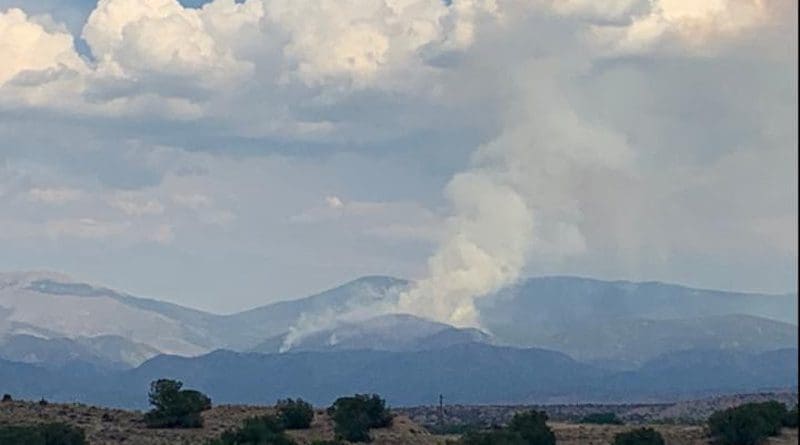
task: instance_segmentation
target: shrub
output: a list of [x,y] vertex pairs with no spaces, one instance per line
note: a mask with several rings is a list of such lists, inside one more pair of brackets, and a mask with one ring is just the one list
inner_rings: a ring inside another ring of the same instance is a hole
[[84,430],[62,423],[49,423],[29,426],[8,426],[0,427],[0,444],[7,445],[87,445]]
[[6,393],[2,397],[2,402],[12,402],[13,400],[12,396],[11,395]]
[[547,426],[546,422],[548,418],[544,411],[531,411],[523,413],[519,413],[514,416],[508,426],[509,431],[519,434],[524,439],[524,443],[531,445],[552,445],[556,444],[554,432]]
[[769,436],[774,436],[780,434],[780,430],[786,419],[787,411],[784,405],[775,401],[758,403],[750,403],[716,412],[710,416],[708,423],[710,433],[720,445],[755,445],[761,442]]
[[613,445],[665,445],[665,441],[660,433],[651,428],[638,428],[633,430],[616,434],[614,438]]
[[481,431],[470,432],[461,437],[458,443],[460,445],[528,445],[528,443],[519,433],[510,431],[506,429],[497,429],[499,430]]
[[518,433],[504,429],[498,429],[500,430],[480,431],[473,431],[461,436],[461,438],[458,442],[459,445],[528,445],[528,442]]
[[198,391],[181,389],[183,382],[165,379],[161,379],[152,382],[148,396],[153,409],[145,414],[144,419],[148,427],[153,428],[197,428],[202,427],[203,421],[200,413],[211,408],[211,400],[205,395]]
[[241,427],[237,429],[224,432],[219,439],[211,442],[210,445],[295,445],[295,442],[285,434],[283,425],[280,419],[274,416],[268,415],[266,416],[254,417],[246,419]]
[[605,413],[593,413],[585,416],[579,420],[579,423],[588,424],[602,424],[621,425],[625,423],[622,420],[618,418],[616,414],[612,412],[607,412]]
[[798,410],[798,405],[796,404],[794,408],[786,413],[782,422],[784,427],[791,428],[798,428],[798,422],[800,419],[800,413]]
[[279,417],[286,429],[305,429],[309,428],[314,417],[314,411],[312,405],[300,399],[294,400],[290,398],[283,400],[278,400],[277,405],[276,404]]
[[546,413],[542,411],[530,411],[516,414],[512,419],[507,428],[468,432],[462,436],[458,443],[460,445],[552,445],[556,444],[554,432],[546,425],[547,417]]
[[334,421],[335,426],[334,430],[337,438],[353,442],[370,442],[369,430],[373,428],[381,428],[390,426],[392,422],[392,415],[385,405],[385,401],[377,395],[357,394],[351,397],[343,397],[336,400],[332,406],[328,408],[328,413]]
[[481,431],[485,426],[484,424],[470,423],[465,423],[461,424],[446,424],[440,425],[436,424],[432,425],[426,425],[425,428],[430,434],[437,435],[460,435],[462,436],[468,433]]

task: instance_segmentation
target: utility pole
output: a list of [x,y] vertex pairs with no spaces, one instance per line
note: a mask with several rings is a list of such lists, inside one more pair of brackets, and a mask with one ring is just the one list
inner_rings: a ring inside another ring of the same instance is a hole
[[439,425],[442,426],[444,425],[444,413],[443,396],[441,393],[439,396],[439,408],[438,413],[439,421]]

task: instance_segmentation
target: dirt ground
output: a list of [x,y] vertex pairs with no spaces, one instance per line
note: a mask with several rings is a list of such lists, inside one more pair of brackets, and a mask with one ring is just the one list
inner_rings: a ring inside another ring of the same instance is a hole
[[[269,407],[239,406],[218,406],[203,413],[204,427],[200,429],[149,429],[142,423],[142,412],[118,410],[76,405],[52,404],[41,406],[36,403],[22,402],[0,403],[0,425],[38,423],[56,421],[68,423],[84,429],[91,445],[127,444],[132,445],[203,445],[209,440],[217,437],[226,430],[240,426],[245,418],[273,413],[273,409]],[[445,438],[432,435],[403,416],[397,416],[391,428],[372,430],[375,445],[431,445],[444,444]],[[310,429],[287,432],[300,444],[308,444],[315,440],[331,440],[333,436],[333,424],[323,411],[318,411]]]
[[[143,423],[141,412],[99,408],[82,405],[50,404],[41,407],[38,403],[22,402],[0,403],[0,425],[37,423],[56,421],[64,422],[84,428],[91,445],[129,444],[134,445],[203,445],[210,439],[218,437],[225,430],[239,426],[248,417],[274,413],[272,407],[240,406],[217,406],[203,414],[205,425],[202,429],[168,430],[147,429]],[[405,416],[401,415],[396,417],[392,428],[372,430],[375,445],[443,445],[449,440],[455,440],[458,436],[440,436],[432,435]],[[609,425],[590,425],[554,422],[550,424],[556,435],[558,445],[610,445],[615,434],[636,427]],[[685,425],[655,425],[651,427],[662,433],[668,445],[710,445],[704,427]],[[318,411],[310,429],[287,432],[300,444],[307,445],[316,440],[329,440],[333,438],[333,424],[323,411]],[[781,438],[771,438],[766,445],[798,445],[798,430],[785,430]]]

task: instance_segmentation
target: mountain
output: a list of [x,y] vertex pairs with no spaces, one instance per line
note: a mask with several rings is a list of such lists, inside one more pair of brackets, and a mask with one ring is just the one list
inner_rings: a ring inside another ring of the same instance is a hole
[[[61,337],[70,338],[106,336],[111,335],[125,338],[132,342],[144,344],[162,352],[189,355],[196,355],[218,346],[210,335],[194,325],[184,322],[178,317],[168,315],[171,305],[139,299],[104,288],[73,282],[67,277],[50,273],[12,273],[0,275],[0,331],[7,335],[30,334],[50,338]],[[186,308],[186,313],[197,312]]]
[[81,362],[102,368],[119,369],[133,367],[159,354],[158,351],[145,345],[134,343],[122,337],[109,336],[89,337],[83,337],[75,339],[61,338],[45,338],[21,334],[0,338],[0,358],[13,361],[36,364],[40,364],[46,367],[62,367],[74,362]]
[[707,395],[797,387],[797,349],[781,350],[755,354],[727,351],[696,350],[666,355],[652,360],[634,371],[612,372],[578,362],[561,353],[534,348],[520,349],[481,344],[461,344],[443,348],[420,351],[390,351],[356,350],[328,352],[293,352],[281,354],[240,353],[222,350],[196,357],[158,356],[131,370],[104,370],[77,363],[56,370],[0,360],[0,392],[8,392],[16,398],[46,398],[50,400],[126,407],[145,408],[148,382],[160,378],[174,378],[208,394],[218,404],[272,404],[277,398],[300,397],[324,407],[341,395],[363,392],[378,392],[393,406],[408,406],[434,403],[441,393],[450,404],[500,404],[673,401]]
[[577,325],[553,335],[537,338],[537,346],[562,351],[577,359],[595,362],[612,359],[630,366],[635,366],[662,354],[694,349],[721,350],[737,350],[745,352],[757,352],[785,348],[797,347],[797,326],[774,320],[746,315],[723,315],[695,318],[662,320],[632,318],[607,321],[596,321]]
[[482,324],[500,342],[513,345],[539,347],[562,351],[576,358],[614,369],[631,369],[658,355],[692,349],[725,349],[746,352],[761,352],[783,348],[797,348],[797,294],[776,295],[714,291],[654,282],[637,283],[624,281],[612,282],[574,277],[542,277],[528,279],[477,301]]
[[[0,274],[0,337],[27,335],[51,340],[68,339],[81,344],[69,344],[74,357],[87,357],[93,353],[101,359],[133,366],[157,353],[194,356],[222,348],[239,351],[276,352],[286,343],[301,351],[337,351],[349,349],[371,349],[392,351],[423,350],[468,342],[491,343],[558,350],[579,359],[614,369],[633,369],[657,355],[691,349],[725,349],[754,352],[797,347],[796,325],[797,295],[770,295],[701,290],[661,283],[612,282],[572,277],[546,277],[529,279],[478,300],[483,328],[492,335],[476,330],[463,330],[416,318],[386,312],[411,282],[389,277],[364,277],[306,298],[275,303],[229,315],[213,314],[76,281],[55,273],[26,272]],[[28,341],[31,350],[18,350],[8,358],[23,359],[26,355],[60,364],[65,360],[47,351],[48,343]],[[353,314],[373,314],[354,321]]]
[[408,351],[431,349],[466,343],[491,343],[491,336],[477,329],[461,329],[406,314],[390,314],[369,318],[363,321],[342,323],[332,328],[314,332],[291,343],[287,341],[288,333],[267,340],[253,348],[251,352],[271,353],[280,352],[283,347],[296,351],[322,351],[355,350]]
[[[60,274],[48,272],[21,272],[17,273],[0,273],[0,335],[11,336],[24,334],[49,339],[63,338],[68,339],[103,337],[123,338],[134,344],[143,345],[161,353],[191,356],[201,354],[222,347],[239,350],[248,349],[275,336],[283,335],[303,317],[321,317],[334,318],[338,314],[360,306],[367,306],[382,301],[393,301],[408,282],[387,277],[364,277],[325,292],[297,300],[276,303],[231,315],[217,315],[155,300],[136,297],[103,287],[77,282]],[[133,351],[128,350],[130,358]]]
[[641,319],[654,320],[689,319],[742,314],[775,320],[797,325],[798,294],[772,295],[695,289],[676,285],[653,282],[604,281],[577,277],[542,277],[527,279],[487,297],[478,300],[482,325],[498,338],[510,344],[535,345],[542,338],[587,325],[596,325],[602,323],[613,323],[620,319]]
[[311,296],[295,300],[278,302],[238,313],[220,317],[214,325],[215,332],[224,339],[228,348],[239,350],[251,349],[268,339],[285,334],[302,319],[326,321],[333,319],[338,315],[355,309],[366,308],[379,304],[391,303],[396,301],[402,291],[409,285],[409,281],[383,276],[370,276],[360,278],[337,287]]
[[695,396],[699,394],[718,394],[746,392],[753,388],[765,389],[788,388],[796,388],[798,383],[798,349],[784,349],[759,353],[746,353],[738,351],[697,349],[666,354],[649,361],[636,371],[620,373],[604,379],[599,394],[616,394],[622,400],[629,400],[633,397],[641,399],[659,399],[670,393],[673,397]]

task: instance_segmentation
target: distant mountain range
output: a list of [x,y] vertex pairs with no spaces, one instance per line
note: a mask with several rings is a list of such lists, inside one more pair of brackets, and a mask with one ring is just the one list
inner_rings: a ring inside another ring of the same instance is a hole
[[[79,282],[55,273],[24,272],[0,274],[0,374],[14,377],[15,382],[1,381],[0,391],[128,406],[139,404],[148,378],[178,376],[195,386],[203,386],[226,402],[266,402],[278,396],[302,395],[317,401],[355,390],[379,390],[398,403],[423,403],[438,391],[451,393],[451,399],[472,403],[523,402],[549,400],[597,400],[662,399],[719,392],[797,386],[797,294],[773,295],[701,290],[661,283],[612,282],[572,277],[531,278],[478,300],[483,330],[459,328],[405,314],[385,313],[411,282],[389,277],[364,277],[310,297],[275,303],[231,315],[218,315]],[[243,382],[258,386],[258,390],[235,388]],[[18,372],[28,372],[32,380],[18,378]]]
[[440,393],[452,404],[499,404],[673,401],[701,396],[797,387],[797,349],[754,354],[725,351],[688,351],[664,356],[647,363],[637,371],[614,372],[578,362],[561,353],[538,349],[521,349],[471,343],[432,350],[399,352],[364,350],[325,352],[293,352],[280,354],[239,353],[221,350],[195,358],[160,355],[131,370],[106,370],[78,363],[56,369],[0,360],[0,390],[17,398],[37,399],[137,408],[146,407],[148,382],[160,378],[174,378],[206,393],[217,403],[270,404],[279,398],[301,397],[323,407],[341,395],[359,392],[378,392],[394,406],[410,406],[434,403]]

